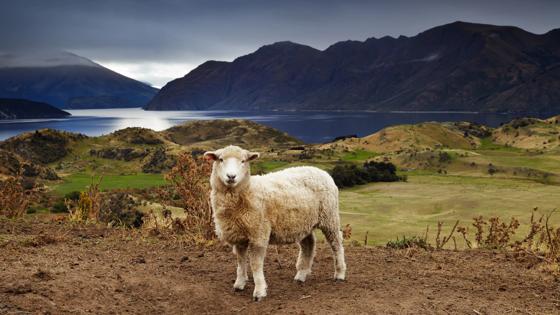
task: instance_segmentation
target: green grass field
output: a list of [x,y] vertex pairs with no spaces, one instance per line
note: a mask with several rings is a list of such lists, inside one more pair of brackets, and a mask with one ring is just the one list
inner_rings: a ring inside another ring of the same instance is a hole
[[485,151],[489,150],[487,151],[493,150],[491,151],[510,152],[521,152],[524,150],[522,149],[509,146],[500,145],[500,144],[493,143],[491,137],[486,137],[488,138],[481,138],[480,143],[478,150]]
[[492,163],[496,165],[508,167],[519,167],[530,168],[547,172],[560,173],[560,155],[550,154],[547,153],[543,154],[532,154],[513,152],[482,151],[481,151],[477,151],[480,155],[471,157],[464,159],[467,161],[473,161],[482,164]]
[[[130,188],[144,188],[163,185],[165,181],[162,174],[151,174],[137,173],[139,174],[123,175],[108,175],[103,177],[101,183],[100,188],[103,190]],[[72,191],[84,191],[92,182],[92,175],[83,173],[77,173],[64,177],[62,183],[53,186],[53,190],[59,195],[63,195]]]
[[[340,205],[342,223],[351,225],[354,239],[362,241],[367,230],[369,244],[382,245],[388,241],[404,236],[424,235],[426,226],[430,226],[430,236],[432,243],[438,221],[445,222],[444,231],[448,231],[456,220],[460,220],[462,225],[472,229],[472,218],[481,215],[485,217],[496,216],[509,220],[513,215],[523,223],[516,238],[524,233],[533,208],[538,207],[544,213],[560,206],[560,185],[538,183],[538,178],[527,178],[520,172],[514,176],[510,168],[528,168],[552,173],[557,178],[560,173],[560,154],[553,152],[537,153],[494,144],[489,139],[482,139],[481,148],[474,150],[445,150],[451,154],[452,159],[444,165],[448,175],[438,174],[436,169],[413,168],[398,175],[408,175],[408,182],[376,183],[340,190]],[[92,140],[78,150],[82,154],[69,157],[61,163],[68,175],[60,182],[51,187],[58,196],[73,191],[84,191],[91,182],[91,174],[105,174],[101,184],[102,190],[124,188],[144,188],[165,184],[162,174],[144,174],[139,172],[140,161],[127,162],[94,158],[88,154],[89,146],[100,140]],[[299,165],[313,165],[329,171],[339,161],[359,163],[379,155],[374,152],[360,150],[353,152],[344,152],[334,156],[290,162],[283,160],[260,159],[253,164],[253,173],[265,173]],[[510,171],[490,176],[486,167],[491,163],[501,168],[509,168]],[[560,224],[560,213],[552,219],[554,224]]]
[[341,156],[341,160],[349,162],[363,162],[380,154],[377,153],[364,150],[356,150],[356,151],[345,153],[345,154]]
[[[340,194],[340,207],[342,223],[351,225],[354,239],[363,240],[367,230],[370,244],[380,245],[397,237],[418,235],[423,236],[427,226],[430,226],[431,238],[435,237],[435,231],[438,220],[445,222],[444,231],[448,231],[457,219],[461,225],[472,228],[472,218],[481,215],[485,217],[499,216],[508,221],[512,216],[517,218],[523,223],[520,232],[525,232],[533,208],[538,207],[543,213],[560,206],[560,186],[546,185],[526,180],[444,175],[432,175],[417,173],[409,175],[408,182],[382,183],[369,184],[342,190]],[[553,223],[560,224],[560,214],[552,219]]]

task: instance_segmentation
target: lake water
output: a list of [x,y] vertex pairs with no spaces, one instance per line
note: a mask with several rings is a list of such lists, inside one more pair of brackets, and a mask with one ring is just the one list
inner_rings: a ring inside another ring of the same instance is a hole
[[496,126],[513,118],[507,115],[493,114],[434,112],[396,112],[388,113],[366,112],[252,112],[226,111],[145,111],[139,108],[129,109],[73,110],[67,110],[73,116],[63,119],[22,120],[0,121],[0,140],[28,131],[44,128],[50,128],[81,133],[91,136],[96,136],[110,133],[116,130],[128,127],[144,127],[159,131],[190,120],[237,118],[249,119],[278,129],[309,143],[325,142],[341,135],[355,134],[363,136],[373,133],[387,126],[399,124],[409,124],[430,121],[470,121],[492,126]]

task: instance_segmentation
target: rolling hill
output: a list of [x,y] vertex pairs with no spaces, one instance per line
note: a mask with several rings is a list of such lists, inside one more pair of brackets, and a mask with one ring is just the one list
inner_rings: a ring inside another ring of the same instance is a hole
[[142,107],[155,95],[157,89],[110,70],[86,58],[67,52],[44,52],[40,53],[8,53],[0,54],[0,98],[21,98],[51,104],[60,108],[101,108],[124,107]]
[[339,42],[321,51],[308,46],[289,42],[280,42],[262,47],[253,53],[238,58],[231,62],[207,61],[182,78],[171,81],[144,107],[149,110],[195,110],[218,109],[259,110],[368,110],[471,111],[543,114],[560,111],[560,28],[541,35],[533,34],[515,27],[455,22],[430,29],[412,37],[397,37],[370,38],[364,41],[349,41]]
[[67,112],[63,111],[46,103],[36,102],[20,99],[0,99],[0,120],[7,119],[23,119],[46,118],[63,118],[71,115]]
[[176,157],[180,152],[189,151],[201,152],[216,149],[233,143],[248,148],[264,151],[291,147],[303,143],[281,131],[247,120],[234,119],[230,120],[214,120],[192,121],[158,132],[144,128],[125,128],[100,137],[90,137],[80,134],[50,129],[44,129],[23,133],[0,142],[0,161],[4,161],[5,167],[0,167],[0,175],[14,175],[19,169],[20,165],[27,164],[37,167],[54,167],[58,173],[82,173],[88,171],[95,171],[101,173],[162,173],[174,165]]
[[481,148],[488,144],[520,149],[539,150],[554,150],[560,146],[560,116],[555,116],[547,119],[529,118],[517,118],[497,128],[493,128],[478,124],[467,122],[428,122],[410,125],[400,125],[390,126],[372,134],[359,138],[347,138],[317,146],[324,149],[351,150],[364,150],[384,153],[410,150],[443,149],[443,148],[468,150]]

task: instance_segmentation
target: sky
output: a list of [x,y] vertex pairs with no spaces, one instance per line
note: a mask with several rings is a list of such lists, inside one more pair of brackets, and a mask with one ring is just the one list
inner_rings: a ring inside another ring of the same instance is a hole
[[323,0],[294,1],[290,0],[226,0],[222,1],[156,0],[145,1],[135,0],[0,0],[0,50],[21,51],[66,50],[88,58],[111,69],[138,80],[160,87],[170,80],[183,76],[206,60],[231,60],[254,51],[264,44],[287,40],[323,49],[338,41],[347,40],[364,40],[371,37],[396,36],[402,35],[412,36],[432,27],[459,20],[470,22],[517,26],[531,32],[541,34],[560,26],[560,0],[412,0],[372,1],[350,0],[339,1]]

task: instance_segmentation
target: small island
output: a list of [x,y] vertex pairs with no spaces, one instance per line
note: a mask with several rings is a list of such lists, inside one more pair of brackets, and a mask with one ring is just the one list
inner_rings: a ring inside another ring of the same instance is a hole
[[24,99],[10,99],[0,98],[0,120],[23,119],[55,118],[64,118],[70,116],[71,114],[46,103],[32,101]]

